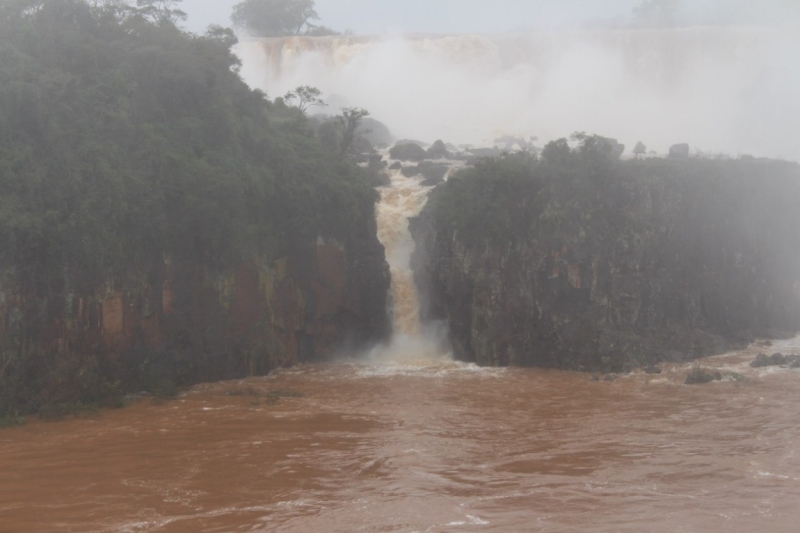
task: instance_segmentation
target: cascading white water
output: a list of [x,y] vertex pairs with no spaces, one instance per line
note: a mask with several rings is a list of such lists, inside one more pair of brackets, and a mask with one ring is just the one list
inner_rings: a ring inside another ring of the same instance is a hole
[[387,260],[391,271],[391,310],[394,334],[391,344],[373,351],[372,358],[395,361],[400,360],[440,359],[445,356],[441,353],[441,343],[436,334],[427,328],[423,328],[420,319],[419,296],[410,263],[415,244],[409,231],[409,217],[418,216],[425,205],[431,188],[423,186],[421,176],[407,178],[398,170],[389,170],[391,181],[390,186],[379,188],[380,200],[377,207],[378,238],[385,247]]
[[541,142],[583,131],[617,138],[630,149],[640,140],[650,149],[664,154],[671,144],[686,142],[699,151],[800,159],[793,126],[800,118],[800,59],[796,53],[800,43],[799,33],[769,28],[730,27],[653,30],[540,31],[527,34],[489,35],[417,35],[386,37],[295,37],[242,42],[238,53],[244,58],[243,77],[274,97],[303,84],[320,88],[330,103],[329,113],[336,114],[341,106],[363,107],[388,126],[398,138],[441,139],[451,143],[482,144],[509,134],[518,137],[538,136]]
[[377,208],[378,237],[386,249],[386,255],[392,274],[391,291],[393,305],[392,314],[394,330],[397,334],[412,336],[417,335],[420,327],[419,310],[419,300],[410,265],[410,258],[415,246],[408,228],[408,218],[418,215],[426,202],[429,189],[421,186],[419,178],[407,178],[398,171],[389,171],[393,174],[391,186],[380,189],[381,198]]

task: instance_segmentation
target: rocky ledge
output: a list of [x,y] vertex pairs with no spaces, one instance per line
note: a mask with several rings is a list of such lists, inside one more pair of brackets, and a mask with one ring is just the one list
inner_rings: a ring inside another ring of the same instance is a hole
[[800,172],[797,165],[785,162],[741,160],[716,161],[695,159],[619,161],[599,137],[582,137],[576,148],[563,141],[548,144],[540,157],[518,154],[478,162],[475,168],[464,170],[434,190],[425,211],[410,224],[417,247],[412,262],[423,299],[423,319],[447,321],[454,353],[459,359],[485,365],[525,365],[602,372],[623,372],[665,361],[678,362],[742,347],[757,336],[775,337],[800,329],[800,231]]

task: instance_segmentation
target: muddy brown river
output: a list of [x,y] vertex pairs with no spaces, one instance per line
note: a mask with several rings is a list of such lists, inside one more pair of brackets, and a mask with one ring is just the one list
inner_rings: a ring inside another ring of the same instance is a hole
[[[197,386],[175,400],[160,404],[145,396],[126,409],[102,412],[94,418],[42,423],[0,431],[0,531],[7,532],[515,532],[797,532],[800,528],[800,372],[786,369],[749,369],[754,349],[707,360],[710,367],[742,372],[748,379],[692,387],[681,384],[689,365],[668,367],[660,377],[636,373],[613,382],[592,382],[586,374],[527,369],[484,369],[448,361],[422,360],[353,362],[293,368],[262,378]],[[282,389],[303,393],[303,397],[282,397],[275,403],[266,393]],[[772,350],[800,351],[800,340],[777,343]]]
[[[418,299],[408,264],[413,245],[406,220],[421,210],[427,193],[420,181],[394,172],[378,207],[379,234],[391,266],[396,338],[390,347],[334,364],[302,366],[247,380],[200,385],[165,403],[142,396],[127,408],[99,413],[93,417],[0,430],[0,532],[159,532],[320,532],[510,532],[797,533],[800,527],[800,370],[748,367],[759,347],[703,361],[707,367],[741,374],[747,378],[694,386],[682,385],[692,365],[666,366],[662,375],[631,374],[612,382],[592,382],[587,374],[528,369],[485,369],[436,356],[436,337],[419,323]],[[775,343],[768,352],[800,353],[800,339]]]

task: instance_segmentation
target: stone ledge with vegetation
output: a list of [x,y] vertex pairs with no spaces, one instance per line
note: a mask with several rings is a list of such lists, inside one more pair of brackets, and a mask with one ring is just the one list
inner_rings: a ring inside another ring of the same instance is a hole
[[794,163],[764,160],[655,159],[620,161],[602,137],[577,135],[575,147],[563,139],[549,144],[539,157],[523,153],[484,159],[436,188],[422,214],[410,224],[417,247],[412,262],[423,299],[424,319],[447,321],[456,357],[484,365],[522,365],[618,373],[664,361],[678,362],[725,351],[745,344],[757,336],[780,336],[800,329],[800,255],[800,167]]
[[140,2],[141,9],[120,2],[53,1],[0,1],[0,418],[11,424],[25,415],[71,413],[90,406],[118,405],[125,392],[145,390],[168,397],[179,387],[198,382],[264,374],[277,366],[326,357],[345,344],[353,347],[383,339],[390,333],[385,307],[389,273],[382,246],[377,239],[374,209],[377,196],[362,171],[343,153],[324,149],[301,110],[269,101],[262,92],[250,90],[238,75],[239,61],[230,50],[237,40],[231,31],[217,27],[202,36],[182,32],[174,23],[183,15],[168,3]]

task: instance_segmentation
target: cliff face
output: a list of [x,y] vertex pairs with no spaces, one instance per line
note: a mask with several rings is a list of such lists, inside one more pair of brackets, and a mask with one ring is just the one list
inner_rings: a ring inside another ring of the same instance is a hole
[[573,161],[556,170],[551,152],[549,161],[531,163],[522,177],[509,177],[520,169],[503,169],[504,162],[484,164],[436,189],[424,213],[411,224],[417,247],[413,261],[416,278],[426,302],[423,317],[448,321],[456,357],[484,365],[525,365],[618,372],[665,360],[680,360],[719,353],[758,336],[773,336],[800,329],[800,271],[797,204],[800,199],[800,174],[796,165],[764,162],[671,161],[595,163],[573,154]]
[[390,333],[386,307],[389,273],[382,245],[377,241],[374,218],[345,244],[320,240],[295,247],[291,253],[275,261],[247,261],[230,270],[212,273],[194,263],[175,262],[168,257],[155,265],[137,281],[96,280],[95,290],[75,290],[62,281],[40,290],[5,284],[0,293],[0,335],[38,365],[53,368],[62,360],[78,367],[97,357],[105,375],[119,379],[126,389],[150,388],[149,381],[164,379],[180,384],[264,374],[274,368],[299,362],[324,360],[338,349],[359,346],[385,339]]

